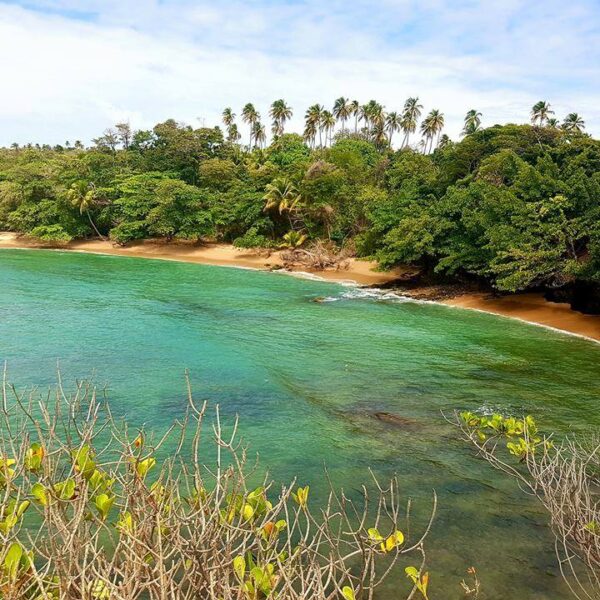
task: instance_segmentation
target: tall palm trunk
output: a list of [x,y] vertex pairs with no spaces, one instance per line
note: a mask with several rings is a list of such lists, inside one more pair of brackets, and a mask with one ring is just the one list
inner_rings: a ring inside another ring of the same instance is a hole
[[85,210],[86,214],[91,225],[98,237],[103,240],[107,240],[106,239],[99,231],[97,227],[91,217],[89,210]]

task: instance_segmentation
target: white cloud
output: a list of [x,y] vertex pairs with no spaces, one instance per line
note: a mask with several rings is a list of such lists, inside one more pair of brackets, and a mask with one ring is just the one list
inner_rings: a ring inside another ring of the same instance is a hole
[[0,2],[0,49],[3,89],[0,95],[0,143],[87,141],[118,120],[129,119],[134,127],[143,128],[170,117],[197,125],[199,117],[208,125],[218,124],[222,107],[232,105],[238,112],[245,102],[253,101],[266,118],[269,102],[284,96],[297,111],[291,126],[300,130],[303,111],[315,101],[330,105],[340,94],[364,101],[374,97],[391,109],[399,109],[407,95],[419,95],[427,110],[438,106],[446,115],[448,134],[457,137],[465,110],[475,107],[484,113],[484,123],[526,121],[531,104],[542,97],[551,101],[559,117],[575,109],[583,115],[592,133],[600,133],[598,23],[598,11],[591,2],[574,1],[566,8],[554,0],[543,3],[508,0],[498,3],[481,0],[382,0],[372,3],[306,0],[286,3],[232,2],[222,7],[203,1],[179,0],[175,2],[98,0],[37,0],[34,10]]

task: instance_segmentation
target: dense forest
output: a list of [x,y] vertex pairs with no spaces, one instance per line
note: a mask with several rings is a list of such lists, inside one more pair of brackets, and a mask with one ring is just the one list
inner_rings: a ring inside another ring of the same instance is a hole
[[169,120],[148,131],[134,131],[125,123],[108,130],[88,149],[78,142],[61,146],[16,146],[0,150],[0,229],[15,231],[54,243],[101,235],[119,244],[150,237],[227,241],[241,247],[292,247],[320,239],[364,257],[376,258],[384,269],[400,263],[416,264],[440,276],[477,279],[505,292],[576,284],[596,287],[600,280],[600,142],[585,134],[583,120],[573,112],[560,125],[545,101],[533,106],[530,124],[481,127],[481,114],[474,110],[468,112],[460,142],[443,135],[444,115],[434,109],[419,123],[422,108],[417,98],[407,100],[402,113],[387,112],[375,101],[362,105],[340,98],[331,112],[316,104],[307,110],[303,136],[284,130],[293,112],[283,100],[274,102],[269,111],[272,122],[272,141],[267,146],[265,128],[253,104],[246,105],[240,115],[248,134],[243,144],[233,110],[223,111],[223,127],[197,129]]

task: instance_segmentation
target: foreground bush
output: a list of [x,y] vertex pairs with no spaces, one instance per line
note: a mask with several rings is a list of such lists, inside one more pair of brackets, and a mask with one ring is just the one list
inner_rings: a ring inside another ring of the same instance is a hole
[[[332,490],[326,503],[313,510],[309,486],[290,485],[277,492],[271,480],[255,488],[249,480],[258,476],[246,467],[246,452],[236,441],[237,422],[226,435],[217,409],[214,424],[205,424],[206,404],[196,405],[190,392],[187,414],[159,439],[142,430],[132,433],[126,424],[117,423],[92,386],[82,383],[69,398],[60,386],[43,401],[35,393],[21,394],[4,384],[0,421],[0,596],[3,600],[24,599],[224,599],[258,600],[262,598],[321,599],[373,598],[375,590],[394,569],[405,569],[406,596],[427,598],[428,577],[424,570],[425,557],[424,542],[432,521],[415,537],[408,525],[410,503],[403,511],[395,479],[385,489],[375,480],[372,492],[363,487],[359,502]],[[211,452],[200,443],[210,438]]]
[[582,600],[600,599],[600,439],[597,434],[584,440],[567,439],[558,445],[539,432],[534,419],[530,415],[522,419],[498,415],[482,416],[467,411],[456,416],[455,421],[465,438],[477,448],[479,454],[496,468],[514,477],[522,489],[537,498],[550,516],[550,525],[556,541],[555,547],[561,573],[574,596]]

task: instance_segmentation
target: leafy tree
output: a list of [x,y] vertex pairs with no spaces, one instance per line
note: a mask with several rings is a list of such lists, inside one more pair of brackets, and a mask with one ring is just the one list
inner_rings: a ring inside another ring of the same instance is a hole
[[158,183],[155,190],[156,196],[155,204],[147,214],[148,230],[151,235],[163,236],[170,240],[176,237],[186,239],[194,239],[198,240],[212,232],[212,221],[210,213],[205,202],[205,197],[200,190],[179,180],[165,179]]

